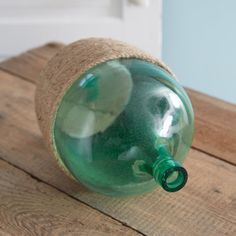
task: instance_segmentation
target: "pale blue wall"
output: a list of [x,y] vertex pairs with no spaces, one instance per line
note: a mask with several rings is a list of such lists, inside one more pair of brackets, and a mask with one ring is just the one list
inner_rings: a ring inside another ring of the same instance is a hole
[[207,93],[231,102],[236,103],[236,0],[163,0],[163,59],[174,71],[184,85]]

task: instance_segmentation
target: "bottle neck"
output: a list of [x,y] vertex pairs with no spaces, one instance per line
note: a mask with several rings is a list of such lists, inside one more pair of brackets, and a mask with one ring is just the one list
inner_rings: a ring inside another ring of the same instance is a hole
[[177,161],[173,159],[171,155],[167,149],[165,145],[160,145],[158,148],[159,158],[153,163],[152,168],[152,174],[156,182],[160,184],[164,190],[168,191],[169,192],[174,192],[180,190],[186,184],[188,177],[188,175],[186,169]]

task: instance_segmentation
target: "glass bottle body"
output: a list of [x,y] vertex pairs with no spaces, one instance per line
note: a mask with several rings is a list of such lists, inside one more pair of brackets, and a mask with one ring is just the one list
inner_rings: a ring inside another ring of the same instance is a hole
[[[193,111],[188,97],[183,89],[168,72],[154,64],[138,59],[117,59],[102,63],[89,70],[76,80],[66,92],[60,103],[56,116],[54,126],[54,144],[60,159],[73,176],[89,188],[97,192],[115,196],[140,194],[151,191],[161,184],[161,178],[155,176],[157,164],[165,157],[172,158],[181,165],[191,145],[193,133]],[[176,178],[173,173],[166,177],[166,182]],[[161,153],[169,153],[164,155]]]

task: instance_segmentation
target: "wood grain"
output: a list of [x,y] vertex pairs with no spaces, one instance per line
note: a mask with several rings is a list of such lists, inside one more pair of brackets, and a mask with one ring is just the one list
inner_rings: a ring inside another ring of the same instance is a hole
[[194,108],[195,114],[195,135],[193,145],[193,147],[213,155],[232,164],[236,165],[236,105],[231,104],[223,101],[219,99],[209,96],[203,94],[189,89],[188,91]]
[[[217,99],[187,88],[188,92],[193,104],[196,118],[195,125],[195,135],[193,145],[193,147],[209,154],[233,164],[236,165],[236,106],[222,101],[222,100]],[[57,43],[50,43],[45,46],[30,50],[26,53],[24,53],[7,61],[0,63],[0,68],[12,74],[22,77],[27,80],[35,83],[41,70],[49,59],[60,49],[63,48],[63,44]]]
[[20,77],[26,80],[31,82],[36,83],[37,80],[39,76],[39,74],[42,69],[47,63],[50,58],[57,53],[60,49],[64,47],[64,45],[59,43],[53,42],[55,43],[49,43],[42,47],[35,48],[30,50],[15,57],[13,57],[0,63],[0,68],[5,71]]
[[75,200],[63,193],[39,181],[32,178],[31,176],[1,160],[0,161],[0,235],[102,235],[141,235],[125,226],[120,223]]
[[88,191],[79,184],[70,179],[59,169],[54,160],[45,149],[37,124],[34,111],[33,97],[35,86],[31,83],[17,78],[7,73],[0,71],[0,106],[1,110],[0,129],[0,156],[5,160],[23,169],[32,175],[83,202],[107,214],[129,226],[147,235],[210,235],[214,236],[231,235],[236,235],[236,189],[235,185],[236,173],[236,167],[203,153],[192,149],[185,164],[190,176],[188,184],[184,189],[176,193],[167,193],[160,189],[141,197],[120,199],[106,197]]
[[48,43],[43,46],[42,46],[28,50],[28,53],[33,54],[44,59],[48,61],[50,59],[61,49],[66,45],[58,42],[51,42],[49,43]]
[[42,67],[46,65],[47,62],[48,61],[36,55],[29,53],[26,52],[17,57],[14,57],[5,61],[1,62],[0,68],[5,71],[9,72],[14,75],[19,76],[19,72],[21,76],[21,77],[26,80],[32,82],[36,83],[34,82],[36,81],[40,71],[41,71]]

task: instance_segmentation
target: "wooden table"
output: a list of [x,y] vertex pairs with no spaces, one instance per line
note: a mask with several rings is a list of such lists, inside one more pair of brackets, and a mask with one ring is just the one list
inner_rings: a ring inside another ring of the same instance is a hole
[[185,163],[189,173],[189,181],[184,189],[176,193],[168,193],[159,188],[152,193],[140,197],[119,199],[102,196],[86,190],[83,186],[69,179],[58,167],[46,150],[38,127],[34,111],[34,99],[35,85],[40,71],[48,61],[63,45],[56,43],[50,43],[44,46],[26,52],[21,55],[0,63],[0,235],[157,235],[165,236],[179,235],[183,236],[204,235],[210,236],[236,235],[236,106],[188,89],[195,110],[196,122],[195,138],[191,150]]

